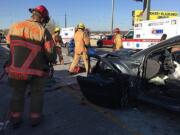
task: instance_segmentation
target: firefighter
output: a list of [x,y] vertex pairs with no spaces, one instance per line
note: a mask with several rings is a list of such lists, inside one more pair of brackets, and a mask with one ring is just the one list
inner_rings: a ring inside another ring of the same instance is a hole
[[15,24],[11,26],[9,32],[7,36],[7,41],[10,46],[10,59],[8,64],[6,67],[6,71],[7,71],[10,83],[13,89],[13,93],[11,98],[10,107],[10,119],[13,124],[14,128],[19,127],[22,121],[22,115],[24,108],[24,98],[26,89],[29,84],[31,90],[30,111],[29,116],[32,126],[36,126],[39,125],[42,119],[43,103],[43,88],[45,81],[45,77],[48,76],[48,72],[50,69],[48,64],[54,64],[56,61],[55,45],[51,35],[45,26],[50,20],[48,11],[46,7],[42,5],[32,8],[28,9],[32,14],[31,19],[20,22]]
[[56,52],[59,58],[59,61],[62,66],[64,64],[64,60],[63,59],[61,47],[63,43],[62,39],[60,35],[60,30],[62,30],[58,27],[57,26],[54,30],[53,39],[55,43],[56,47]]
[[74,72],[74,68],[77,66],[80,59],[82,56],[82,58],[84,62],[85,67],[87,74],[89,71],[88,57],[87,52],[87,46],[91,45],[90,44],[90,39],[85,31],[85,25],[83,23],[79,23],[77,26],[77,30],[74,36],[75,47],[74,51],[74,55],[72,63],[70,66],[69,70],[70,74],[73,74]]
[[123,47],[122,44],[122,38],[121,40],[122,37],[120,33],[120,29],[118,28],[117,27],[114,31],[114,44],[113,51],[121,49]]

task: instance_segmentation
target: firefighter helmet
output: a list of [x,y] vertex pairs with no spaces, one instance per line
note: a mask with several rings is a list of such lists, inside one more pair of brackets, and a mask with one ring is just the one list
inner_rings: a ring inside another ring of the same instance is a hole
[[77,26],[78,29],[85,29],[85,25],[83,23],[79,23]]
[[120,29],[119,28],[115,28],[114,31],[114,33],[120,33]]
[[50,19],[49,14],[49,13],[46,7],[42,5],[40,5],[34,8],[30,8],[29,11],[32,13],[34,11],[38,12],[42,17],[44,19],[45,23],[48,23]]
[[61,28],[60,30],[60,27],[56,27],[54,30],[54,33],[59,32],[60,32]]

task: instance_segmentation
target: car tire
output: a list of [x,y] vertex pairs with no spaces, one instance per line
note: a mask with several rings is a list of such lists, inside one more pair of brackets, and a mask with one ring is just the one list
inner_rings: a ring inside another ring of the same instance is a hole
[[103,45],[100,41],[98,44],[97,42],[97,47],[100,48],[104,47],[103,46]]

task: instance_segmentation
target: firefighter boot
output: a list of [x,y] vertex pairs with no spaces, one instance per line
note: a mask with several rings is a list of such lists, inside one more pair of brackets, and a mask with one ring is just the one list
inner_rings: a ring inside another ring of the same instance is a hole
[[62,55],[63,54],[59,55],[59,59],[60,65],[64,65],[64,60]]

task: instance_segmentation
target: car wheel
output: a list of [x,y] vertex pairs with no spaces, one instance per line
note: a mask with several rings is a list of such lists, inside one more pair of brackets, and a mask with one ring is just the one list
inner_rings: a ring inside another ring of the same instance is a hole
[[98,44],[97,42],[97,47],[100,48],[104,47],[103,46],[101,42],[99,42]]

